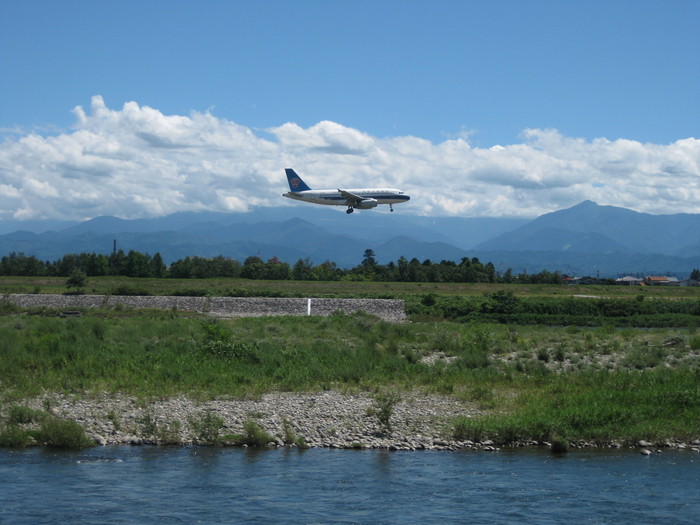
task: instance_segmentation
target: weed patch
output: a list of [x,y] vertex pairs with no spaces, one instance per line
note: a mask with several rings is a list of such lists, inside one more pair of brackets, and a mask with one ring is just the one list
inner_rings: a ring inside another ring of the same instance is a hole
[[194,434],[197,444],[208,445],[213,445],[219,443],[220,439],[220,433],[224,426],[224,422],[221,417],[210,411],[205,412],[197,417],[191,418],[188,422]]
[[235,444],[253,447],[264,447],[275,440],[274,436],[269,434],[256,422],[252,420],[249,420],[244,423],[244,435],[233,436]]
[[391,418],[395,407],[401,399],[397,392],[384,390],[376,393],[372,396],[373,402],[372,406],[367,409],[368,415],[376,417],[383,430],[388,433],[391,433],[393,429],[391,422]]
[[79,449],[94,446],[95,443],[87,437],[83,428],[76,421],[52,417],[50,417],[43,420],[41,424],[41,439],[46,446],[56,448],[62,448]]

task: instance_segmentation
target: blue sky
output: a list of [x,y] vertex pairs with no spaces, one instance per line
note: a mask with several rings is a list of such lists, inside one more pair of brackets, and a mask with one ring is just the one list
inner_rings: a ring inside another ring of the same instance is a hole
[[[316,186],[398,185],[419,197],[406,206],[408,213],[475,216],[531,216],[588,200],[655,213],[700,212],[700,95],[700,2],[690,1],[334,1],[71,1],[1,0],[0,11],[0,186],[0,219],[83,218],[103,214],[137,217],[188,209],[244,210],[251,206],[279,205],[284,167],[291,163]],[[117,194],[112,207],[100,204],[107,194]],[[132,159],[137,165],[116,162],[117,157]],[[246,180],[254,186],[239,190]]]

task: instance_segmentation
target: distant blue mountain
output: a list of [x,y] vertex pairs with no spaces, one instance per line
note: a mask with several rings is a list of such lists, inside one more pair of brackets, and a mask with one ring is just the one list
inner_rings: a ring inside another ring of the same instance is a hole
[[[533,251],[556,251],[605,252],[616,251],[628,253],[638,253],[674,255],[689,254],[687,247],[700,242],[700,214],[651,215],[613,206],[600,206],[591,201],[585,201],[573,207],[543,215],[530,222],[476,246],[478,250]],[[700,255],[696,250],[694,255]]]
[[247,213],[183,212],[157,218],[128,220],[111,217],[99,217],[79,223],[47,223],[44,229],[40,223],[12,223],[17,230],[7,231],[8,223],[0,226],[0,256],[15,252],[34,255],[43,260],[56,260],[67,254],[84,252],[111,253],[115,242],[118,249],[160,254],[167,263],[192,255],[211,257],[221,255],[244,261],[248,256],[257,255],[266,260],[275,256],[291,264],[305,257],[315,264],[331,260],[343,268],[361,264],[365,249],[372,249],[381,265],[403,258],[437,261],[477,257],[484,262],[493,262],[497,270],[534,273],[544,269],[577,275],[615,276],[620,273],[673,273],[684,276],[694,268],[700,268],[700,214],[651,215],[586,201],[571,208],[546,214],[534,219],[423,217],[374,210],[349,216],[341,210],[316,207],[259,208]]
[[43,233],[43,232],[60,230],[76,224],[76,221],[41,220],[24,221],[14,220],[7,221],[0,221],[0,235],[11,233],[20,230],[36,233]]

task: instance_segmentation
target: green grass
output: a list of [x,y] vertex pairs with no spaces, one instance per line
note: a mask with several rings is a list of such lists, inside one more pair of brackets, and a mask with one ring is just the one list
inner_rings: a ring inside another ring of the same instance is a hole
[[81,425],[74,421],[53,416],[45,412],[21,405],[14,405],[9,408],[4,427],[0,429],[0,447],[11,448],[23,448],[37,444],[42,444],[48,447],[75,449],[86,448],[94,445],[93,441],[89,439]]
[[[269,391],[315,391],[327,389],[372,392],[420,391],[454,396],[488,413],[484,418],[458,420],[453,431],[458,436],[489,436],[503,444],[519,439],[594,440],[700,436],[700,360],[694,328],[635,329],[529,326],[476,323],[424,322],[392,324],[364,314],[323,317],[278,317],[220,320],[168,311],[86,310],[81,317],[61,318],[47,308],[28,313],[10,308],[0,311],[0,397],[9,407],[1,425],[4,441],[22,443],[29,438],[17,430],[19,424],[42,421],[39,411],[10,406],[14,401],[53,392],[87,395],[107,391],[148,399],[180,395],[202,398],[256,396]],[[204,442],[221,441],[219,422],[205,415],[191,422]],[[154,435],[163,443],[171,441],[180,429],[176,425],[144,420]],[[391,407],[382,413],[385,427],[390,423]],[[70,435],[71,429],[56,428],[55,433]],[[255,443],[255,430],[251,425],[249,439]]]
[[[232,435],[224,436],[222,439],[225,444],[240,445],[255,447],[264,447],[268,445],[268,443],[275,441],[275,437],[269,434],[256,422],[252,420],[247,420],[244,424],[244,434],[238,435]],[[306,447],[303,439],[299,441],[301,444],[301,448]]]
[[456,439],[482,440],[488,437],[503,446],[519,441],[533,440],[541,442],[558,440],[591,442],[605,444],[614,441],[630,444],[642,439],[693,439],[700,435],[700,373],[696,372],[660,369],[650,372],[598,372],[552,377],[522,385],[502,413],[480,418],[460,418],[454,423],[453,434]]
[[[318,317],[282,317],[223,320],[176,315],[170,311],[119,312],[95,310],[75,319],[17,313],[0,316],[0,345],[3,355],[0,365],[3,391],[21,396],[38,395],[42,390],[68,392],[99,391],[125,392],[139,396],[168,396],[182,393],[204,397],[253,395],[272,390],[295,391],[332,388],[371,389],[387,385],[456,394],[470,390],[473,382],[491,381],[493,376],[598,370],[602,368],[647,370],[664,366],[672,360],[676,367],[699,368],[697,353],[689,344],[696,340],[684,329],[668,329],[612,331],[600,328],[576,330],[538,326],[518,327],[478,323],[426,323],[392,324],[364,314]],[[425,357],[442,356],[435,364],[425,364]]]
[[[645,287],[589,285],[573,286],[568,285],[464,283],[412,283],[357,281],[273,281],[233,278],[181,279],[133,278],[118,276],[89,277],[83,291],[87,294],[111,294],[120,289],[138,291],[152,295],[189,295],[194,292],[198,295],[223,296],[234,294],[298,297],[390,297],[403,298],[415,295],[481,296],[499,291],[512,293],[518,297],[569,297],[575,295],[584,295],[601,297],[646,298],[700,298],[700,287]],[[65,277],[34,277],[0,276],[0,293],[63,293],[68,291]]]

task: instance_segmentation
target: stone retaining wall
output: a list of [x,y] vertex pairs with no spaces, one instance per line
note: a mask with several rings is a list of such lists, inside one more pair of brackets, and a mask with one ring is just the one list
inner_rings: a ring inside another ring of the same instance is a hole
[[404,301],[391,299],[270,298],[147,296],[66,295],[52,294],[6,294],[1,298],[22,308],[37,307],[45,307],[61,309],[80,308],[97,308],[102,307],[113,308],[119,305],[131,308],[173,309],[206,313],[221,317],[247,317],[288,315],[303,316],[308,315],[327,316],[334,312],[339,311],[347,314],[362,311],[391,322],[405,321]]

